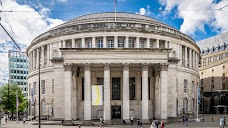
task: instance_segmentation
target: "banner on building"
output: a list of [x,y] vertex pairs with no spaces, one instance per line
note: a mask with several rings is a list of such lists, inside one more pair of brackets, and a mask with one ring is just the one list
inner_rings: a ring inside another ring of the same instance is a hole
[[92,105],[103,105],[103,85],[92,85]]

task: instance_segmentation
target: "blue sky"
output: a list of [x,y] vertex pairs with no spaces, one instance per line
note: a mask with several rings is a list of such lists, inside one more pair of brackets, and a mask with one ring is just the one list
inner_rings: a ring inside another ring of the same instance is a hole
[[[24,52],[27,45],[28,46],[35,37],[40,34],[55,26],[81,15],[99,12],[114,12],[114,0],[0,0],[2,3],[2,7],[0,3],[0,10],[7,11],[16,11],[14,12],[8,12],[0,13],[1,23],[9,32],[23,49]],[[159,0],[116,0],[117,4],[117,12],[122,12],[135,13],[148,16],[159,20],[164,23],[169,25],[192,37],[196,41],[198,41],[210,37],[228,30],[228,5],[228,0]],[[8,72],[8,62],[7,53],[9,49],[13,49],[13,43],[1,27],[0,30],[0,59],[0,79],[0,83],[6,83],[7,76]]]

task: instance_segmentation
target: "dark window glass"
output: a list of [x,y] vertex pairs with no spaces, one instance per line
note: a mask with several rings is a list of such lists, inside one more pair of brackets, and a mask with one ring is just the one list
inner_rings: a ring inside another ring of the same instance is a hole
[[104,83],[104,79],[102,78],[97,78],[97,85],[103,85]]
[[82,78],[82,93],[81,91],[82,95],[82,100],[84,100],[84,78]]
[[129,79],[130,93],[130,100],[135,100],[135,77],[130,77]]
[[121,100],[121,91],[120,88],[121,90],[120,85],[120,78],[112,78],[112,100]]

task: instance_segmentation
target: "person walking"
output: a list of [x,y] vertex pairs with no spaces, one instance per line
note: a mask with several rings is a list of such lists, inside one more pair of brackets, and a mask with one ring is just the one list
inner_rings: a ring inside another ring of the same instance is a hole
[[161,122],[161,128],[164,128],[165,125],[163,119]]
[[23,123],[25,126],[26,119],[24,115],[23,119]]
[[185,121],[186,126],[188,126],[188,116],[186,114]]
[[133,125],[133,118],[134,120],[133,116],[130,117],[131,125]]
[[5,118],[5,124],[7,124],[7,119],[8,121],[7,113],[4,118]]
[[226,128],[226,117],[223,117],[223,124]]
[[182,117],[182,121],[184,125],[185,120],[185,116],[183,114]]
[[223,128],[223,122],[224,124],[223,120],[223,117],[221,117],[220,120],[220,128]]
[[153,120],[151,124],[151,127],[149,128],[157,128],[156,123],[155,125],[155,120]]
[[101,116],[100,120],[100,124],[101,128],[104,126],[103,118]]

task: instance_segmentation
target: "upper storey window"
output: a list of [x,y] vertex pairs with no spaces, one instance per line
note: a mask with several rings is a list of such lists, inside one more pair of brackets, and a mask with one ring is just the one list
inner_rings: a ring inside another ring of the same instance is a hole
[[144,48],[145,47],[144,44],[144,40],[140,40],[140,48]]
[[118,39],[118,47],[123,48],[124,46],[124,39]]
[[135,40],[133,39],[129,39],[129,46],[128,47],[130,48],[134,48]]
[[114,47],[114,40],[112,39],[108,39],[108,48]]
[[103,40],[102,39],[98,39],[97,42],[97,47],[99,48],[103,48]]
[[90,39],[87,43],[87,47],[90,48],[92,48],[92,41]]

